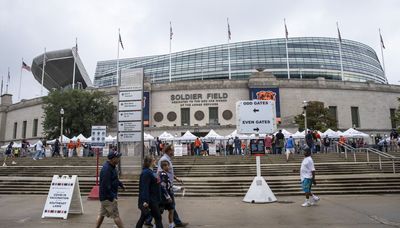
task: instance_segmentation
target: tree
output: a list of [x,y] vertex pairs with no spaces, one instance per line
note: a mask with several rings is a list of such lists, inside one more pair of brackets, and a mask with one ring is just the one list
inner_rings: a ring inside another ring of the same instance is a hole
[[46,137],[50,139],[60,136],[60,128],[61,122],[60,111],[62,107],[65,113],[64,116],[64,135],[71,137],[81,133],[87,137],[91,135],[91,125],[108,125],[112,120],[114,111],[116,108],[111,101],[111,97],[107,96],[104,92],[98,91],[74,90],[68,89],[70,90],[57,90],[50,92],[48,96],[43,98],[44,119],[43,126]]
[[[307,128],[315,130],[324,131],[328,129],[329,128],[336,130],[337,128],[337,122],[329,113],[329,108],[325,108],[323,102],[315,101],[310,101],[306,107],[307,124]],[[305,129],[304,122],[304,111],[303,113],[296,116],[295,117],[295,121],[298,125],[301,130]]]

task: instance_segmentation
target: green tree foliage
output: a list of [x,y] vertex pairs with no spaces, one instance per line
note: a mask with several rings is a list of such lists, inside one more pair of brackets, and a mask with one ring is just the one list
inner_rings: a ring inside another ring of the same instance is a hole
[[43,98],[44,119],[43,126],[46,137],[50,139],[58,137],[60,134],[60,128],[61,118],[60,111],[62,107],[64,110],[64,134],[68,137],[76,136],[81,133],[86,137],[91,136],[91,125],[108,125],[112,120],[115,107],[112,103],[110,97],[103,92],[99,91],[74,90],[68,89],[70,90],[57,90],[50,92],[48,96]]
[[[329,114],[329,108],[325,108],[323,102],[315,101],[309,101],[307,107],[307,128],[315,130],[324,131],[330,128],[334,130],[338,129],[337,128],[337,123],[335,119]],[[302,113],[296,116],[295,115],[295,120],[296,124],[298,124],[300,130],[304,130],[305,126],[304,125],[304,113]]]

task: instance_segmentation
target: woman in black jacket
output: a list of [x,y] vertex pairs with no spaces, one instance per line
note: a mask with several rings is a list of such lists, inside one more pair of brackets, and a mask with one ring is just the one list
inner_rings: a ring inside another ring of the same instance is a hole
[[150,214],[155,219],[155,223],[157,228],[161,228],[163,227],[162,223],[162,219],[159,206],[161,199],[161,192],[159,182],[153,169],[155,166],[155,158],[152,156],[146,156],[144,159],[142,172],[140,176],[139,186],[139,190],[138,207],[141,211],[141,215],[136,225],[136,228],[141,228],[143,225],[147,216]]

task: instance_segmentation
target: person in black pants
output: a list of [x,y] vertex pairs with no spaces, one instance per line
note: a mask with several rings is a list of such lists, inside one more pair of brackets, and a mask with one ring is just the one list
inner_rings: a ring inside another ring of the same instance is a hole
[[163,227],[162,223],[162,219],[160,211],[159,205],[161,201],[161,191],[159,183],[157,182],[157,178],[153,170],[155,166],[155,161],[154,157],[148,155],[144,159],[142,172],[140,176],[139,186],[139,190],[138,207],[141,211],[141,215],[136,225],[136,228],[141,228],[145,222],[146,218],[149,214],[155,219],[155,223],[157,228],[161,228]]

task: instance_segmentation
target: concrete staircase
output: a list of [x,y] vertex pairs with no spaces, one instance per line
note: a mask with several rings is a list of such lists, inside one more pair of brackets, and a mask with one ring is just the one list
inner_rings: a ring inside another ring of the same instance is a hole
[[[391,161],[382,160],[382,170],[379,169],[378,157],[371,156],[368,164],[366,154],[359,152],[356,156],[356,164],[353,160],[353,154],[349,153],[347,161],[343,154],[331,153],[313,155],[317,171],[317,186],[313,188],[315,193],[322,194],[363,194],[386,193],[400,193],[400,174],[393,174]],[[174,167],[176,175],[182,178],[187,191],[185,196],[244,196],[250,185],[253,178],[256,174],[255,158],[247,156],[225,156],[215,157],[210,156],[206,157],[174,157]],[[34,161],[28,158],[18,158],[16,166],[10,166],[0,168],[0,194],[28,194],[43,195],[47,194],[50,184],[52,175],[79,175],[81,194],[86,196],[95,183],[96,158],[70,158],[66,159],[56,158],[46,158],[42,160]],[[261,158],[262,172],[272,190],[277,196],[284,195],[295,195],[302,194],[300,186],[299,174],[300,164],[304,156],[296,155],[287,163],[283,155],[268,155]],[[127,172],[122,178],[127,187],[127,192],[121,192],[121,195],[132,196],[138,195],[138,179],[137,172]],[[123,157],[123,170],[140,170],[139,160],[134,157]],[[400,160],[394,165],[400,171]],[[104,162],[106,158],[101,158],[100,165]]]

